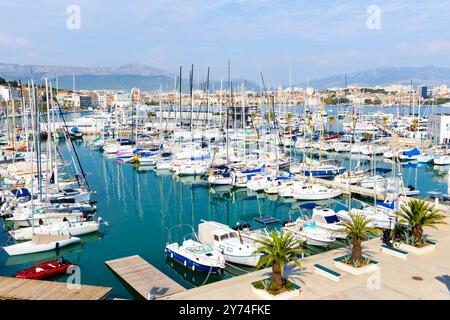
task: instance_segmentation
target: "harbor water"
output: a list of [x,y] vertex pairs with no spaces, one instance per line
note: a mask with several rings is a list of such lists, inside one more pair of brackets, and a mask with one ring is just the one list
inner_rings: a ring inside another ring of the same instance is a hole
[[[96,193],[93,197],[96,202],[98,217],[102,217],[109,225],[103,228],[102,232],[81,237],[82,243],[51,252],[32,255],[9,257],[1,250],[0,255],[0,276],[11,276],[16,272],[41,262],[48,261],[61,255],[72,262],[80,266],[82,284],[96,285],[113,287],[112,296],[124,298],[134,298],[123,283],[116,278],[106,265],[105,261],[132,255],[139,255],[186,288],[190,288],[247,272],[252,269],[239,266],[228,266],[223,274],[210,276],[190,271],[165,258],[164,251],[171,227],[172,240],[182,240],[182,235],[190,232],[188,224],[196,230],[202,219],[218,221],[233,227],[238,222],[252,222],[254,218],[262,215],[278,217],[282,222],[294,217],[289,212],[299,215],[301,202],[269,196],[262,193],[252,193],[244,189],[231,190],[220,188],[211,188],[199,177],[174,178],[170,172],[157,172],[149,167],[140,167],[106,158],[100,151],[88,149],[83,142],[75,145],[90,186]],[[430,191],[447,192],[448,167],[444,167],[416,164],[402,164],[401,170],[406,186],[411,185],[420,190],[422,198]],[[346,209],[347,198],[341,197],[336,199],[318,203],[336,210]],[[65,143],[60,143],[59,147],[65,160],[71,159]],[[7,233],[3,230],[0,234],[0,243],[5,244],[8,240]],[[310,254],[321,253],[325,248],[308,247]],[[377,163],[377,167],[391,168],[393,164],[383,163],[380,158]],[[354,199],[351,206],[358,206],[363,199]],[[54,279],[60,281],[68,281],[67,276]],[[350,160],[344,159],[342,163],[350,167]],[[332,248],[346,245],[342,241]],[[353,158],[351,166],[355,166],[357,160]],[[176,231],[173,226],[181,226]]]

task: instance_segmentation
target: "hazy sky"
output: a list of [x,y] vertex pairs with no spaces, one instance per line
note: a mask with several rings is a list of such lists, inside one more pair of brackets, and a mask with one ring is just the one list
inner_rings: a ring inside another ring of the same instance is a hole
[[[242,77],[253,80],[258,78],[258,62],[268,82],[288,82],[291,68],[293,83],[303,82],[307,77],[314,78],[384,66],[421,66],[432,65],[450,67],[450,0],[363,1],[277,0],[132,0],[125,1],[75,0],[68,1],[60,0],[8,1],[2,0],[0,6],[0,62],[27,64],[40,64],[86,66],[113,66],[130,63],[142,63],[175,73],[180,64],[187,68],[192,62],[201,73],[206,73],[207,66],[211,66],[213,79],[226,78],[227,59],[231,59],[233,78]],[[80,9],[80,29],[67,29],[68,5],[77,5]],[[367,11],[370,5],[377,5],[380,9],[380,29],[368,28],[367,21],[370,15]]]

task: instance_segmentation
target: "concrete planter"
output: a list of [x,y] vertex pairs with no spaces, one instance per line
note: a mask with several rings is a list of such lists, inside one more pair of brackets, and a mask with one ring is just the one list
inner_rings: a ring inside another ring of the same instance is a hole
[[356,268],[342,261],[348,257],[349,256],[344,256],[334,259],[333,262],[334,266],[339,269],[348,273],[355,275],[361,275],[374,272],[377,270],[378,266],[378,262],[373,260],[368,265],[361,267]]
[[381,250],[382,253],[385,253],[398,258],[405,260],[407,260],[408,252],[397,248],[384,245],[382,245]]
[[256,295],[265,300],[288,300],[296,297],[299,296],[300,292],[300,287],[294,284],[296,287],[296,289],[276,295],[273,295],[263,289],[258,289],[254,287],[254,283],[252,283],[251,286],[252,292]]
[[404,243],[399,243],[398,246],[399,249],[409,252],[419,255],[427,253],[434,250],[436,246],[437,245],[433,242],[428,241],[426,246],[422,247],[419,248],[419,247],[412,246]]

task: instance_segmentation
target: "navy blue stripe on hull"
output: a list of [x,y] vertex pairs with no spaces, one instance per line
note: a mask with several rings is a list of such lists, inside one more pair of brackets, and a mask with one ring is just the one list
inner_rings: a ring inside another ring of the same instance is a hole
[[192,270],[192,266],[195,266],[195,271],[197,271],[209,273],[209,272],[214,273],[219,273],[222,269],[218,267],[212,267],[200,264],[189,259],[179,254],[174,252],[171,250],[166,248],[165,251],[166,255],[177,262]]

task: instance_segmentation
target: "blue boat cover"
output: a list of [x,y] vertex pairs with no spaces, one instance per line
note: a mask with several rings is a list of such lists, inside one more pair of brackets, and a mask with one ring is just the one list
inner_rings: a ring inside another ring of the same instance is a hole
[[26,188],[19,188],[17,189],[12,189],[11,192],[16,198],[21,198],[30,197],[31,195],[28,189]]
[[300,208],[310,210],[312,210],[320,205],[317,204],[315,203],[306,203],[302,205],[301,204]]
[[420,151],[416,148],[412,149],[413,150],[403,152],[403,154],[409,157],[416,156],[416,155],[420,155]]
[[378,173],[385,174],[383,173],[388,173],[392,171],[392,169],[382,168],[376,168],[376,172]]
[[250,170],[245,170],[240,173],[246,174],[257,173],[258,173],[263,171],[265,167],[265,165],[264,165],[261,167],[256,169]]
[[393,210],[395,207],[395,201],[394,201],[391,203],[387,203],[379,201],[377,201],[376,204],[383,207],[388,208]]
[[78,131],[80,130],[76,127],[72,127],[74,128],[71,128],[71,132],[74,133],[80,132]]

